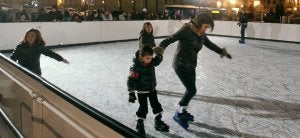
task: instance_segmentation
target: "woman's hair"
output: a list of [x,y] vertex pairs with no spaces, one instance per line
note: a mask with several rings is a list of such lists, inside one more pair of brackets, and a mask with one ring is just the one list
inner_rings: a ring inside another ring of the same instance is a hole
[[143,46],[139,51],[139,55],[143,57],[147,55],[148,55],[152,56],[154,53],[153,49],[148,45],[143,45]]
[[33,29],[28,30],[26,33],[22,42],[25,43],[27,43],[27,35],[31,32],[35,33],[36,37],[36,39],[34,43],[35,44],[37,44],[45,46],[46,44],[41,35],[41,32],[37,29],[31,28]]
[[[140,33],[140,34],[144,34],[146,32],[145,29],[147,26],[151,26],[153,25],[149,22],[147,22],[143,24],[143,27]],[[149,33],[152,35],[153,34],[153,30]]]
[[201,28],[202,24],[209,24],[211,28],[211,31],[213,31],[214,27],[214,21],[211,15],[207,13],[202,13],[198,14],[195,18],[194,21],[192,21],[195,25],[195,26],[199,28],[200,26]]

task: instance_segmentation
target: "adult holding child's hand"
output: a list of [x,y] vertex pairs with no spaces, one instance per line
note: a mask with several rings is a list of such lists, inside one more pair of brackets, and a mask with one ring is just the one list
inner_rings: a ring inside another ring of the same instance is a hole
[[221,58],[225,56],[230,59],[233,57],[227,52],[226,48],[221,48],[209,40],[205,32],[210,28],[212,32],[214,28],[214,21],[210,14],[205,13],[201,13],[188,23],[185,23],[180,30],[165,39],[160,43],[159,47],[165,48],[172,43],[179,41],[177,47],[173,61],[173,67],[177,75],[186,89],[185,93],[179,102],[178,107],[175,114],[173,118],[179,125],[186,129],[188,128],[188,121],[194,121],[194,116],[187,112],[187,108],[190,101],[196,93],[196,89],[195,80],[196,74],[195,69],[197,65],[197,55],[204,45],[209,49],[219,54],[220,54]]

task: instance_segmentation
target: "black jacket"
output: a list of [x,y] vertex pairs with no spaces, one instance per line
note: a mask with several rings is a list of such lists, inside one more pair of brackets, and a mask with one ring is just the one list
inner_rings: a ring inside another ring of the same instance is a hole
[[142,31],[140,32],[139,41],[139,47],[141,50],[142,46],[147,45],[151,47],[154,47],[156,45],[155,42],[154,37],[152,33],[150,34],[144,31]]
[[239,23],[243,23],[241,24],[245,23],[248,23],[248,19],[246,15],[247,14],[242,13],[244,14],[241,14],[239,21]]
[[61,13],[62,12],[58,10],[54,12],[53,11],[49,11],[48,14],[49,19],[51,22],[55,20],[56,18],[56,21],[62,21],[63,19],[63,14]]
[[133,60],[133,64],[130,68],[130,74],[127,81],[128,90],[131,91],[135,90],[140,91],[150,91],[154,90],[156,86],[155,67],[159,65],[163,59],[162,55],[156,55],[148,65],[143,65],[138,59],[139,54],[136,52],[134,57]]
[[173,61],[173,68],[176,69],[192,70],[196,68],[197,64],[197,56],[198,52],[202,49],[203,45],[204,45],[211,50],[215,51],[216,53],[220,54],[222,53],[222,49],[210,41],[206,35],[206,34],[201,35],[197,30],[193,23],[186,23],[183,27],[174,34],[170,36],[165,39],[160,43],[160,47],[165,48],[172,43],[173,43],[178,40],[177,50],[176,50]]
[[18,63],[24,67],[25,67],[33,72],[37,73],[37,74],[41,75],[40,60],[40,55],[43,54],[50,57],[55,59],[59,61],[63,61],[63,57],[62,57],[56,53],[46,48],[45,46],[41,45],[35,45],[32,47],[25,43],[20,43],[22,44],[17,45],[16,49],[13,52],[11,56],[11,59],[18,62]]

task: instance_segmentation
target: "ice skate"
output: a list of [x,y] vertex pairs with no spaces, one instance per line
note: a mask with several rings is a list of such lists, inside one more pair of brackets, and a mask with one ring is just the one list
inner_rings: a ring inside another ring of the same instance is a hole
[[194,121],[194,116],[189,113],[185,110],[183,110],[183,113],[182,113],[185,118],[187,118],[188,121]]
[[155,119],[155,128],[157,131],[168,132],[169,132],[169,126],[166,124],[161,120],[162,116],[161,114],[160,114],[156,116]]
[[175,115],[173,116],[173,120],[177,122],[179,125],[185,129],[188,129],[189,125],[188,122],[189,120],[193,120],[193,118],[192,117],[188,118],[187,113],[186,111],[186,113],[182,112],[184,113],[179,113],[179,111],[176,111]]
[[145,135],[145,131],[144,126],[143,119],[138,119],[137,122],[136,128],[137,132],[143,135]]
[[243,40],[239,40],[239,43],[244,44],[245,44],[245,41]]

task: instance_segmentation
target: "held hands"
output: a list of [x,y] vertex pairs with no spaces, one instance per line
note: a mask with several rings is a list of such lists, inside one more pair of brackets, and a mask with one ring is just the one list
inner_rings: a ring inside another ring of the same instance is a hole
[[134,92],[129,92],[129,100],[128,101],[132,103],[135,103],[136,98],[137,99]]
[[153,48],[155,54],[159,55],[163,55],[164,53],[164,48],[156,46]]
[[232,56],[227,52],[226,48],[222,48],[222,53],[221,51],[220,57],[223,58],[225,56],[230,59],[232,59]]

